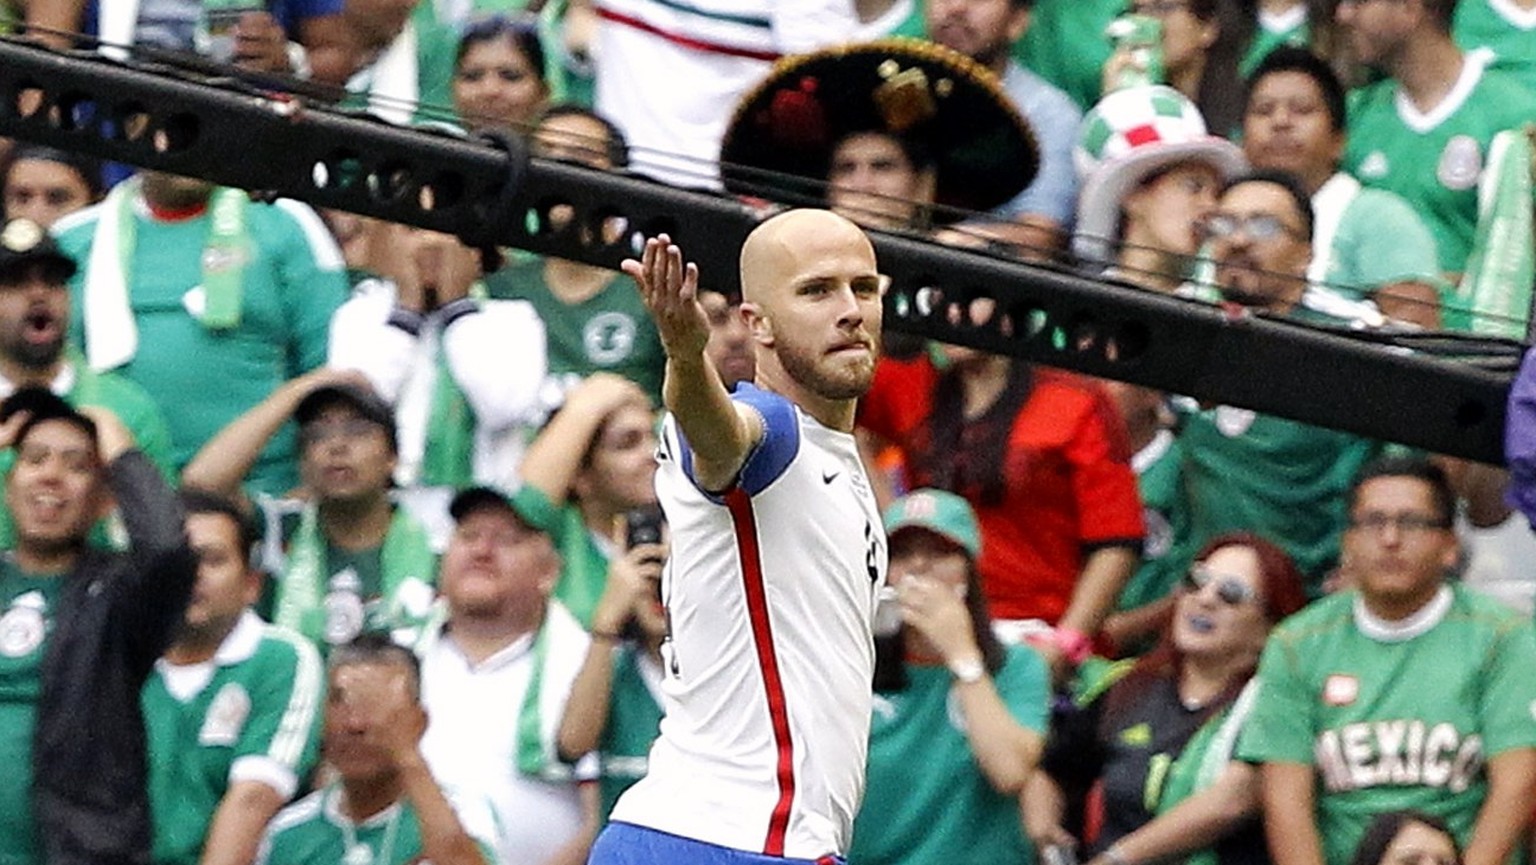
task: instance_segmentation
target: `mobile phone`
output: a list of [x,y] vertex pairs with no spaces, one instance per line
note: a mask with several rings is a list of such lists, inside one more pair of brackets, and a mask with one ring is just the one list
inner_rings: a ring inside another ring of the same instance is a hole
[[662,541],[665,519],[659,507],[652,506],[632,510],[626,514],[626,548],[633,548],[640,545],[657,544]]

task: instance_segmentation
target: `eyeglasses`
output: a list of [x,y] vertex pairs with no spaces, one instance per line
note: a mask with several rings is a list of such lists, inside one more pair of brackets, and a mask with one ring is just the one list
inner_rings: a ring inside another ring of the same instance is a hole
[[1284,235],[1300,238],[1301,232],[1289,226],[1280,218],[1272,214],[1260,213],[1243,216],[1225,213],[1213,213],[1204,219],[1200,227],[1206,239],[1223,239],[1231,237],[1241,232],[1251,239],[1263,242]]
[[1420,534],[1451,529],[1451,522],[1445,519],[1412,513],[1390,514],[1378,512],[1371,512],[1352,518],[1349,524],[1351,528],[1377,534],[1390,527],[1403,534]]
[[1230,606],[1240,606],[1254,601],[1257,596],[1255,589],[1249,584],[1238,577],[1213,570],[1203,564],[1198,563],[1193,565],[1185,575],[1182,582],[1184,588],[1191,593],[1199,593],[1213,583],[1216,587],[1216,596],[1223,603]]
[[319,422],[312,422],[303,426],[300,432],[301,440],[307,444],[315,444],[324,443],[337,438],[355,439],[364,437],[382,429],[376,422],[362,418],[349,418],[344,420]]

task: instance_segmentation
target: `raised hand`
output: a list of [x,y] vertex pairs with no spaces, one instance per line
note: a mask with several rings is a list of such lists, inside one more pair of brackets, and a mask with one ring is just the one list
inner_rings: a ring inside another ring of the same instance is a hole
[[663,345],[669,357],[689,357],[702,354],[709,337],[708,319],[697,299],[698,269],[694,263],[684,263],[681,251],[665,233],[647,241],[640,261],[626,259],[620,267],[639,284],[642,297],[656,324]]
[[962,597],[955,592],[955,587],[940,581],[921,576],[910,575],[901,579],[898,588],[904,621],[928,641],[947,662],[979,657],[980,652],[976,644],[969,614]]

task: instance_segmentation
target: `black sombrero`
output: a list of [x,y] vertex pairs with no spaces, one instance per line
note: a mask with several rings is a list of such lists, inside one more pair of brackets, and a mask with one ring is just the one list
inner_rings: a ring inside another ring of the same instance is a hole
[[[936,205],[975,211],[990,210],[1012,199],[1034,179],[1039,165],[1039,150],[1033,133],[992,72],[966,56],[938,44],[916,39],[893,38],[786,57],[739,104],[724,136],[720,161],[724,185],[732,192],[801,204],[824,201],[825,180],[834,145],[852,133],[876,131],[920,142],[933,154],[937,168]],[[952,221],[961,214],[946,214],[940,209],[935,221]]]

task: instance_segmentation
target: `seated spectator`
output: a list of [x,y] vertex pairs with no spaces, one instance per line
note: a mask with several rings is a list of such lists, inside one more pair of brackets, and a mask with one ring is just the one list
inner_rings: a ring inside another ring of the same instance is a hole
[[733,0],[724,16],[704,7],[654,0],[595,0],[598,22],[593,58],[596,64],[595,109],[612,121],[636,150],[638,172],[678,186],[719,187],[716,164],[722,135],[734,105],[782,57],[848,41],[860,25],[850,0]]
[[0,212],[7,219],[26,218],[47,229],[60,218],[98,202],[105,194],[101,165],[92,158],[34,145],[22,145],[14,148],[0,164]]
[[471,23],[463,32],[458,45],[452,87],[454,108],[463,125],[473,132],[482,129],[502,129],[526,133],[532,129],[536,118],[545,107],[550,95],[545,76],[545,57],[536,20],[521,20],[495,15]]
[[441,549],[452,529],[446,508],[455,490],[477,483],[511,489],[517,484],[517,468],[531,432],[544,417],[539,395],[546,369],[544,327],[530,303],[489,299],[482,279],[487,254],[466,247],[455,236],[376,221],[368,227],[369,266],[381,276],[362,280],[332,319],[329,355],[333,368],[360,370],[393,411],[399,434],[399,454],[394,476],[398,502],[407,505],[432,533],[434,549]]
[[180,630],[143,689],[141,703],[148,735],[150,809],[154,822],[153,861],[167,865],[251,861],[268,822],[305,784],[317,758],[320,710],[324,684],[320,658],[311,644],[292,632],[263,623],[252,608],[260,594],[263,577],[252,563],[254,536],[249,522],[233,500],[205,492],[183,490],[188,540],[198,557],[197,581]]
[[[347,294],[341,254],[319,218],[308,206],[282,198],[271,204],[251,202],[246,193],[195,180],[148,172],[115,187],[101,204],[65,218],[53,227],[61,249],[80,267],[70,285],[74,301],[69,331],[83,350],[86,364],[95,372],[113,370],[142,387],[163,410],[170,425],[172,467],[179,471],[216,432],[270,395],[281,384],[324,363],[330,319]],[[256,463],[251,480],[255,489],[275,494],[288,490],[296,482],[292,429],[278,433]]]
[[1349,865],[1407,865],[1411,863],[1427,863],[1431,865],[1462,865],[1462,853],[1446,822],[1423,812],[1410,810],[1398,810],[1375,815],[1362,838]]
[[1456,44],[1467,52],[1486,48],[1493,56],[1492,69],[1506,72],[1520,81],[1529,91],[1536,92],[1536,0],[1459,0],[1454,10],[1452,33]]
[[1077,194],[1077,180],[1071,156],[1082,114],[1067,95],[1019,64],[1011,55],[1011,48],[1029,28],[1033,0],[925,0],[927,38],[970,57],[998,77],[1011,105],[1027,120],[1036,139],[1039,155],[1039,172],[1024,190],[990,215],[1000,221],[978,221],[999,238],[1020,244],[1024,252],[1042,253],[1060,247],[1072,220]]
[[[170,471],[170,438],[166,421],[158,406],[140,387],[113,373],[92,371],[77,354],[66,349],[65,341],[71,306],[67,284],[76,267],[74,261],[63,254],[42,227],[26,219],[14,219],[0,231],[0,394],[26,387],[45,387],[75,406],[101,406],[112,411],[128,428],[139,450],[164,472]],[[14,545],[14,529],[8,509],[0,506],[0,550]],[[14,452],[0,450],[0,473],[14,464]]]
[[[1359,468],[1382,451],[1382,444],[1349,433],[1326,429],[1233,406],[1197,407],[1186,403],[1180,436],[1183,459],[1181,472],[1189,506],[1189,549],[1197,548],[1222,533],[1243,530],[1257,532],[1285,549],[1308,579],[1309,594],[1320,594],[1322,582],[1338,561],[1339,537],[1346,521],[1344,495]],[[1229,181],[1204,227],[1214,265],[1214,281],[1224,301],[1257,312],[1299,322],[1347,326],[1380,323],[1380,315],[1368,304],[1348,301],[1324,290],[1309,290],[1304,273],[1311,256],[1312,212],[1307,194],[1291,174],[1258,172]]]
[[242,479],[266,441],[292,418],[299,426],[302,498],[255,497],[263,520],[262,565],[274,578],[269,618],[277,624],[292,629],[327,649],[350,641],[366,630],[396,630],[403,641],[413,640],[427,620],[433,598],[434,556],[426,529],[408,510],[392,501],[389,492],[399,453],[393,410],[353,374],[326,368],[294,380],[220,432],[187,467],[182,476],[184,485],[238,496]]
[[957,495],[937,490],[918,490],[892,504],[883,517],[889,541],[889,597],[882,597],[877,612],[875,691],[865,798],[854,824],[848,862],[902,865],[943,861],[955,865],[1022,861],[1029,850],[1019,822],[1018,795],[1034,770],[1043,746],[1051,675],[1039,655],[1027,647],[1002,645],[991,631],[975,563],[983,541],[970,507]]
[[1243,124],[1243,150],[1255,167],[1294,173],[1311,197],[1315,225],[1312,260],[1307,270],[1308,280],[1353,298],[1371,298],[1386,316],[1433,329],[1439,326],[1439,270],[1433,237],[1408,202],[1387,190],[1365,188],[1355,179],[1337,169],[1345,147],[1345,91],[1326,63],[1303,48],[1277,48],[1256,69],[1249,80]]
[[868,433],[903,450],[909,488],[933,487],[961,494],[975,511],[984,540],[977,564],[988,605],[1011,642],[1031,636],[1059,679],[1089,654],[1092,640],[1136,565],[1144,528],[1123,425],[1101,387],[1090,379],[965,347],[942,346],[943,368],[927,355],[906,361],[883,359],[877,367],[873,385],[859,406],[859,425]]
[[429,719],[422,701],[423,673],[416,657],[381,634],[371,633],[337,649],[330,660],[321,746],[335,779],[281,812],[271,821],[254,862],[258,865],[385,865],[429,861],[442,865],[494,865],[501,860],[494,839],[494,819],[481,796],[439,785],[423,756],[423,735]]
[[1046,753],[1023,798],[1026,827],[1038,849],[1083,843],[1088,791],[1097,784],[1103,792],[1096,839],[1080,847],[1090,865],[1177,860],[1207,850],[1221,863],[1262,863],[1264,840],[1256,819],[1260,806],[1257,770],[1233,757],[1236,736],[1246,725],[1257,687],[1253,675],[1270,629],[1306,603],[1299,572],[1281,549],[1255,535],[1237,533],[1216,537],[1197,556],[1183,583],[1158,648],[1142,659],[1098,671],[1101,678],[1079,682],[1077,700],[1054,718]]
[[1027,187],[1036,175],[1040,157],[1031,128],[1011,103],[995,74],[966,57],[942,46],[905,39],[892,39],[829,50],[784,62],[738,104],[719,154],[728,191],[795,204],[822,205],[866,227],[923,232],[1002,205]]
[[597,756],[601,795],[600,814],[604,824],[620,795],[646,774],[650,749],[657,737],[663,710],[660,690],[664,672],[661,646],[669,632],[660,583],[667,552],[666,543],[638,542],[634,523],[630,524],[627,549],[611,561],[603,593],[592,616],[591,643],[573,685],[558,733],[558,752],[563,760],[573,763],[588,752]]
[[1361,470],[1348,495],[1349,528],[1343,537],[1349,588],[1321,600],[1274,631],[1258,669],[1263,686],[1238,744],[1238,757],[1259,766],[1269,851],[1274,865],[1349,864],[1374,814],[1411,807],[1443,819],[1464,847],[1469,865],[1497,865],[1517,856],[1530,824],[1532,790],[1536,788],[1536,729],[1530,713],[1536,697],[1535,646],[1530,620],[1446,578],[1461,553],[1454,527],[1454,496],[1445,474],[1422,458],[1388,458]]
[[467,490],[455,498],[450,509],[457,527],[442,560],[439,578],[444,606],[417,648],[422,660],[422,702],[432,718],[421,746],[434,775],[449,787],[483,792],[494,810],[500,850],[506,862],[540,865],[584,861],[597,829],[597,792],[588,766],[581,767],[579,778],[557,755],[557,733],[577,671],[588,651],[588,637],[578,622],[550,594],[559,575],[560,560],[551,539],[500,493],[483,487]]
[[[633,280],[620,272],[559,258],[529,258],[512,265],[486,279],[488,292],[493,298],[524,300],[532,304],[545,326],[549,380],[541,397],[547,410],[559,405],[567,391],[585,377],[599,371],[617,373],[639,384],[654,402],[660,398],[664,359],[660,341]],[[530,145],[533,155],[607,171],[628,165],[627,147],[618,130],[600,116],[574,105],[552,107],[541,119]],[[550,213],[551,220],[570,219],[569,214]]]
[[654,486],[656,437],[653,406],[634,384],[611,374],[595,373],[570,392],[569,397],[529,447],[521,468],[522,484],[513,497],[526,521],[550,536],[562,558],[561,576],[552,594],[585,625],[590,625],[611,564],[618,554],[622,518],[632,509],[656,503]]
[[706,355],[714,365],[728,391],[733,390],[737,383],[753,381],[755,373],[755,354],[750,332],[741,309],[742,299],[739,289],[726,293],[712,286],[699,286],[698,300],[708,319],[710,330],[710,337],[705,349]]
[[[1342,3],[1337,14],[1341,28],[1359,61],[1379,68],[1391,77],[1356,91],[1350,105],[1344,167],[1364,185],[1397,193],[1415,208],[1435,238],[1440,270],[1454,281],[1464,271],[1478,221],[1478,185],[1487,162],[1489,142],[1496,133],[1525,124],[1536,112],[1536,93],[1506,73],[1489,69],[1486,53],[1461,51],[1451,39],[1452,15],[1457,4],[1448,0],[1406,0],[1391,4]],[[1464,298],[1447,310],[1447,326],[1464,326]]]
[[399,126],[426,121],[449,121],[452,117],[452,84],[458,41],[457,33],[427,16],[412,16],[415,0],[344,0],[345,46],[349,53],[351,72],[345,83],[347,95],[339,107],[365,111]]
[[[0,784],[0,859],[19,863],[150,862],[151,817],[147,783],[145,726],[139,710],[139,695],[157,660],[173,640],[196,580],[196,561],[185,537],[180,506],[160,473],[135,447],[130,433],[109,410],[87,406],[78,412],[46,389],[21,388],[0,404],[0,447],[16,449],[17,459],[5,475],[5,500],[16,525],[16,544],[0,561],[0,633],[4,633],[0,696],[0,752],[6,759],[5,782]],[[126,551],[91,550],[87,533],[112,500],[118,502],[129,540]]]
[[1126,88],[1109,94],[1086,115],[1080,135],[1076,161],[1085,181],[1078,207],[1074,251],[1089,269],[1109,268],[1105,276],[1171,294],[1188,278],[1201,242],[1199,226],[1212,209],[1220,183],[1244,170],[1242,151],[1224,139],[1209,135],[1199,109],[1180,93],[1166,86]]

